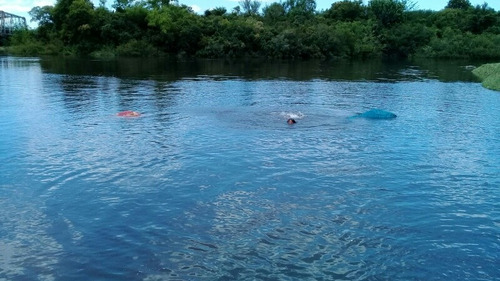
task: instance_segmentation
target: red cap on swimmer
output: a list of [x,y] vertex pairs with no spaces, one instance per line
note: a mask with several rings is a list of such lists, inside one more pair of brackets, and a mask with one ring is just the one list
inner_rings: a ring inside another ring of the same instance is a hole
[[139,112],[133,111],[124,111],[117,113],[117,116],[124,117],[139,117],[141,114]]

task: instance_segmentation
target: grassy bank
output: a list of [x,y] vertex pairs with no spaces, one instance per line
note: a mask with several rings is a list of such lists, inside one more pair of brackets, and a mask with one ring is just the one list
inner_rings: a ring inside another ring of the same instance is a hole
[[485,64],[477,68],[472,71],[474,75],[475,75],[482,80],[482,85],[486,88],[494,90],[500,91],[500,63],[494,63],[490,64]]

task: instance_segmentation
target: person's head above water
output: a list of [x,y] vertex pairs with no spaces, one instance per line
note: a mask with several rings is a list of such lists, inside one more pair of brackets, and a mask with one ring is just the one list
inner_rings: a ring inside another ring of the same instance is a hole
[[295,124],[296,122],[293,118],[289,118],[287,121],[288,124]]

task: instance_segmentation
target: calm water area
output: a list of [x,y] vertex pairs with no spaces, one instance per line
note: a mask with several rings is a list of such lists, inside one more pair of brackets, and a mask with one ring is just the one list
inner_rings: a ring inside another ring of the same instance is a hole
[[[368,62],[285,62],[209,60],[133,59],[102,61],[80,59],[0,57],[0,280],[149,280],[500,280],[500,93],[483,88],[470,72],[469,62],[444,61]],[[393,112],[399,117],[385,121],[349,117],[375,107]],[[117,117],[117,113],[128,109],[143,113],[137,118]],[[285,122],[290,116],[298,121],[292,126]]]

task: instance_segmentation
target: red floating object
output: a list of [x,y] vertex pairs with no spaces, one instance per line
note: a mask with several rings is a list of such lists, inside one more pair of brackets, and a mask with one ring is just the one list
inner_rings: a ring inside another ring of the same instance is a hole
[[139,112],[133,111],[124,111],[117,113],[117,116],[122,117],[139,117],[141,114]]

